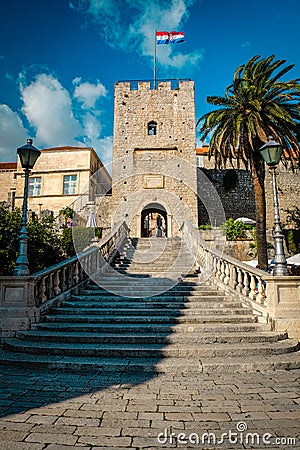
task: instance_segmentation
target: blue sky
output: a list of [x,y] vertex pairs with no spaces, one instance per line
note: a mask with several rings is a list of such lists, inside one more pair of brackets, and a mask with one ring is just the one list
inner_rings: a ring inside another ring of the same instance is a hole
[[226,87],[231,82],[235,68],[257,54],[265,57],[274,54],[279,59],[286,59],[288,64],[295,64],[295,68],[289,73],[288,78],[300,77],[299,25],[300,5],[299,0],[253,0],[249,2],[238,0],[133,0],[3,0],[0,7],[1,24],[0,31],[0,161],[16,161],[16,148],[25,143],[27,137],[32,137],[36,146],[40,148],[68,145],[91,145],[106,164],[111,158],[113,123],[113,84],[119,80],[153,79],[154,31],[185,31],[185,43],[170,45],[162,45],[157,48],[157,78],[190,78],[195,81],[196,95],[196,114],[198,118],[211,108],[206,103],[207,95],[223,95]]

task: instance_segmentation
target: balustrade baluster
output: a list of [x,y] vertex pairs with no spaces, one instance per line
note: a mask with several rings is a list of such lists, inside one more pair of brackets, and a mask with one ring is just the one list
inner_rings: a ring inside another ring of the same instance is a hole
[[230,284],[233,289],[236,290],[238,283],[237,278],[237,274],[238,272],[236,266],[232,265],[231,264],[230,279]]
[[57,270],[54,277],[54,294],[57,295],[61,293],[60,284],[60,270]]
[[249,296],[248,295],[250,291],[249,284],[249,279],[248,274],[245,270],[244,275],[243,284],[244,286],[242,290],[242,292],[245,296]]
[[241,293],[242,293],[244,285],[243,284],[243,273],[241,269],[238,269],[238,280],[237,291]]
[[213,270],[212,274],[215,276],[217,276],[217,258],[213,255],[212,254],[213,264]]
[[75,265],[73,262],[69,267],[69,288],[73,288],[71,287],[75,286]]
[[79,281],[79,263],[78,260],[75,264],[74,277],[75,284],[77,284]]
[[258,280],[258,290],[256,298],[257,302],[261,304],[264,304],[265,300],[265,292],[264,283],[262,279],[260,277]]
[[51,273],[49,275],[49,284],[48,295],[48,299],[50,299],[54,297],[54,275],[55,274]]
[[67,267],[64,267],[62,271],[62,292],[63,292],[67,290]]
[[221,271],[220,278],[221,282],[224,282],[225,274],[225,262],[223,261],[221,261],[221,265],[220,270]]
[[42,277],[40,284],[39,291],[39,293],[40,303],[44,303],[47,299],[46,292],[46,277]]
[[81,264],[82,266],[83,272],[88,273],[88,257],[86,255],[82,258],[82,262]]
[[217,264],[217,271],[216,276],[219,280],[221,276],[221,261],[218,257]]
[[224,283],[227,285],[229,285],[230,278],[229,274],[230,276],[230,267],[229,263],[225,263],[225,274]]
[[249,276],[251,277],[250,282],[250,287],[249,298],[253,299],[252,300],[256,299],[256,277],[252,274]]

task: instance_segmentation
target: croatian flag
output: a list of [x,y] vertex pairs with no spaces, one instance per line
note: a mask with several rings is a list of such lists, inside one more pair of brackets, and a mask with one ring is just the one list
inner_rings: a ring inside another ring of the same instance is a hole
[[167,44],[184,42],[185,38],[184,36],[184,32],[170,31],[172,32],[161,31],[163,32],[158,31],[157,33],[156,31],[156,43],[159,44]]

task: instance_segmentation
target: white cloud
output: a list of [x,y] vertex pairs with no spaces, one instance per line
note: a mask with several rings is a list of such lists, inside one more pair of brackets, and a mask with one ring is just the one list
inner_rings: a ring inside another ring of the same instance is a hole
[[[85,109],[95,108],[97,100],[101,97],[105,97],[107,93],[105,86],[97,80],[97,84],[93,84],[87,82],[80,83],[81,79],[78,76],[73,82],[76,86],[74,93],[74,98],[77,98],[82,104]],[[79,82],[80,84],[77,84]]]
[[248,41],[245,42],[241,44],[243,45],[241,45],[243,49],[244,48],[250,47],[250,42]]
[[22,145],[26,145],[26,138],[28,138],[27,132],[20,118],[16,112],[15,112],[8,106],[4,104],[0,104],[0,137],[1,135],[0,144],[0,160],[5,161],[16,161],[16,149]]
[[105,136],[107,137],[100,138],[92,137],[94,138],[87,137],[84,142],[85,145],[93,147],[97,152],[102,162],[107,168],[107,170],[111,173],[112,152],[113,146],[113,137],[111,136]]
[[[68,92],[54,76],[43,73],[38,74],[31,82],[27,83],[25,72],[19,75],[21,99],[23,103],[21,114],[13,111],[6,105],[0,103],[0,161],[16,161],[16,148],[26,143],[26,138],[30,137],[34,138],[34,145],[40,148],[70,145],[90,146],[94,148],[103,163],[108,164],[112,157],[112,136],[103,136],[102,132],[103,128],[100,118],[102,112],[99,108],[95,109],[98,98],[107,96],[107,91],[104,85],[98,81],[94,84],[82,81],[81,77],[77,77],[72,81],[75,86],[74,94]],[[29,122],[31,133],[26,129],[21,118],[23,116]]]
[[85,134],[91,142],[92,141],[98,139],[101,133],[101,125],[98,120],[96,116],[90,112],[87,112],[83,119]]
[[[182,31],[182,27],[189,17],[189,9],[196,0],[154,0],[150,1],[138,0],[133,1],[131,0],[72,0],[69,5],[74,9],[84,12],[101,26],[101,35],[111,47],[124,50],[124,51],[135,50],[144,56],[153,58],[154,47],[154,33],[155,29],[163,31],[171,31],[173,30]],[[157,61],[166,68],[170,67],[185,68],[196,67],[203,58],[203,52],[197,50],[189,54],[180,53],[185,47],[180,48],[178,43],[171,46],[160,46],[165,48],[157,51]]]
[[158,51],[158,58],[163,69],[166,67],[175,68],[183,68],[187,70],[196,66],[203,60],[204,55],[204,51],[195,51],[188,54],[178,53],[172,53],[172,52],[169,46],[164,46],[164,48]]
[[[153,55],[154,33],[155,28],[162,31],[171,31],[175,29],[178,31],[183,31],[179,29],[188,17],[188,8],[193,2],[185,0],[173,0],[162,5],[164,2],[157,1],[151,2],[144,2],[140,17],[136,19],[130,28],[130,32],[135,36],[142,34],[142,49],[143,55]],[[178,49],[178,45],[174,47]]]
[[53,146],[72,145],[76,144],[76,138],[83,133],[82,127],[73,115],[71,98],[67,90],[61,85],[57,79],[50,75],[40,74],[36,78],[32,83],[27,86],[21,85],[21,95],[24,105],[22,110],[30,124],[36,131],[36,138],[39,145],[48,146]]
[[41,73],[36,76],[29,84],[24,83],[26,78],[24,74],[20,74],[20,78],[21,82],[20,86],[21,96],[23,103],[22,111],[31,126],[36,131],[35,144],[39,147],[51,147],[69,145],[84,145],[93,147],[98,154],[103,163],[111,160],[112,152],[112,137],[103,137],[102,132],[103,126],[100,120],[101,110],[95,108],[97,100],[101,97],[106,96],[107,92],[105,86],[98,81],[94,84],[82,81],[81,77],[77,77],[73,81],[75,88],[73,95],[64,88],[57,78],[49,74]]

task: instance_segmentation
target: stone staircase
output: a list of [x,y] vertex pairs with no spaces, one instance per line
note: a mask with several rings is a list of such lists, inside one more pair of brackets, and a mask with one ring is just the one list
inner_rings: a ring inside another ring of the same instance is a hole
[[95,369],[110,372],[206,372],[215,371],[220,372],[292,369],[300,367],[299,344],[284,333],[270,331],[270,327],[237,300],[206,283],[199,283],[197,274],[192,271],[193,261],[179,239],[152,238],[148,239],[130,240],[124,250],[115,261],[115,267],[100,275],[96,283],[91,282],[75,296],[63,301],[44,316],[42,321],[34,325],[32,330],[18,332],[16,338],[7,339],[0,353],[0,363],[86,370]]

